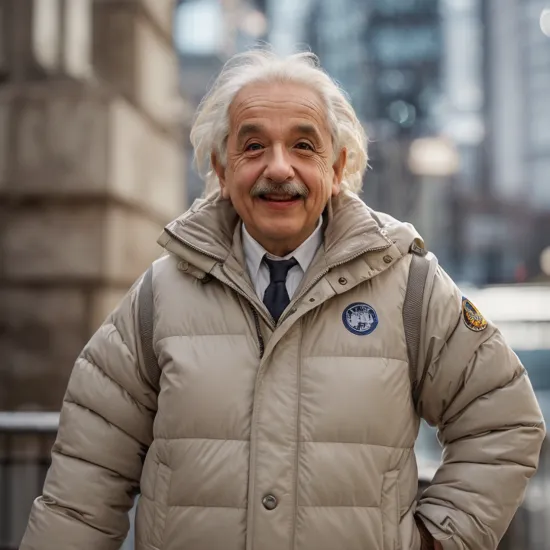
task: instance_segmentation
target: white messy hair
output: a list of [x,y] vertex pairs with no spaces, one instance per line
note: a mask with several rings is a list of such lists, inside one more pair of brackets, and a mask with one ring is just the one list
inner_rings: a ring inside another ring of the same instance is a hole
[[190,135],[191,142],[194,148],[196,166],[200,174],[205,180],[207,194],[218,189],[219,181],[210,161],[212,153],[225,165],[227,140],[229,135],[229,107],[240,90],[248,84],[260,82],[289,82],[307,85],[316,91],[325,103],[327,118],[332,135],[333,147],[336,158],[344,147],[347,151],[347,158],[343,176],[342,188],[358,194],[362,187],[363,175],[368,164],[367,143],[367,136],[344,91],[320,68],[317,56],[309,52],[296,53],[285,57],[280,57],[270,49],[262,48],[235,55],[225,65],[211,88],[200,104]]

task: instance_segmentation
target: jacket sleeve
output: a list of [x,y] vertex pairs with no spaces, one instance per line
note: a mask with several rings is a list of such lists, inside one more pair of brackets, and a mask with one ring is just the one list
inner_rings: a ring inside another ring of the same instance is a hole
[[489,322],[485,329],[475,331],[468,327],[463,312],[463,299],[459,290],[442,270],[438,268],[426,309],[423,345],[426,359],[426,376],[419,403],[419,411],[429,424],[438,428],[438,437],[443,447],[443,459],[430,487],[422,494],[417,512],[435,539],[439,540],[445,550],[492,550],[496,548],[523,499],[528,480],[535,473],[545,432],[543,418],[528,377],[518,358],[506,344],[497,328]]
[[20,550],[114,550],[121,547],[129,527],[128,512],[138,491],[143,459],[152,440],[152,427],[156,405],[156,394],[142,376],[138,367],[137,318],[137,284],[93,336],[78,358],[71,374],[61,413],[59,430],[52,452],[52,464],[47,474],[42,496],[34,502]]

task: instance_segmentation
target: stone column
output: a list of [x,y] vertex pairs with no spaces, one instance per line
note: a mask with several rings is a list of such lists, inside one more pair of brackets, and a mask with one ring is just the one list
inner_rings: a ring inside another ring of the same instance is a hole
[[155,241],[164,224],[185,209],[184,159],[178,117],[183,101],[178,94],[178,66],[171,38],[172,0],[1,0],[0,5],[0,410],[35,409],[58,410],[72,366],[81,348],[134,281],[161,252]]

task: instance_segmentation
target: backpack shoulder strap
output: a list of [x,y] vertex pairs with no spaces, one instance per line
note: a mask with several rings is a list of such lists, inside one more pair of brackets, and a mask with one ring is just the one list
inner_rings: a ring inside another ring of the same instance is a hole
[[153,330],[154,306],[152,282],[153,268],[151,266],[144,275],[139,289],[138,300],[139,330],[143,362],[142,366],[145,374],[152,386],[158,390],[160,377],[160,370],[153,346]]
[[416,409],[424,380],[424,375],[418,382],[417,375],[417,369],[421,361],[420,354],[422,331],[422,318],[427,278],[430,270],[430,261],[427,257],[428,252],[414,241],[411,247],[412,257],[410,267],[407,287],[403,309],[403,317],[409,364],[413,401]]

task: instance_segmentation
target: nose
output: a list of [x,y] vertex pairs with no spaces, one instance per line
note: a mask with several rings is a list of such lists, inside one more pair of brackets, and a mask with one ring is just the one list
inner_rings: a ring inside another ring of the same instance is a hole
[[277,144],[271,150],[267,158],[267,165],[264,171],[264,176],[268,179],[275,182],[285,182],[292,179],[294,176],[294,171],[291,163],[288,152],[284,146]]

